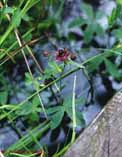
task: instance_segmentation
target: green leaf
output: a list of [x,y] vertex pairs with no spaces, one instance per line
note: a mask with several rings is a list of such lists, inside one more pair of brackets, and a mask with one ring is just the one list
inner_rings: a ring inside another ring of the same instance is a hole
[[31,76],[27,71],[25,74],[25,83],[28,85],[32,84],[32,80]]
[[97,20],[101,19],[105,14],[104,12],[98,10],[96,13],[95,18]]
[[39,120],[39,116],[37,112],[32,112],[29,116],[29,120],[32,122],[30,123],[34,122],[38,122]]
[[121,42],[120,45],[118,45],[112,50],[116,53],[114,54],[121,55],[122,55],[122,49]]
[[87,63],[87,69],[89,72],[93,72],[94,70],[98,69],[99,65],[103,62],[104,58],[104,56],[96,56],[93,60]]
[[37,95],[33,97],[35,98],[32,99],[32,104],[36,106],[40,104],[39,96]]
[[72,116],[72,99],[71,98],[67,98],[66,100],[65,98],[63,105],[65,109],[65,111],[68,115],[70,118],[70,119],[74,118]]
[[59,65],[55,62],[49,62],[49,66],[53,69],[54,72],[58,72],[61,73],[62,71],[62,70]]
[[122,16],[122,5],[121,4],[117,4],[116,11],[116,16],[117,18],[121,18]]
[[25,102],[27,103],[23,103],[25,104],[21,106],[16,112],[16,114],[20,116],[24,116],[29,115],[32,111],[32,106],[31,102]]
[[14,28],[19,26],[21,22],[21,17],[22,19],[21,14],[21,12],[19,8],[15,10],[12,18],[12,24]]
[[51,116],[50,121],[51,129],[53,129],[57,128],[60,124],[64,115],[64,108],[63,107],[59,107],[59,110]]
[[122,28],[118,28],[120,29],[114,29],[112,32],[117,39],[121,41],[122,41]]
[[2,92],[0,92],[0,104],[4,105],[5,104],[7,103],[8,96],[8,92],[4,91]]
[[62,64],[59,65],[55,62],[50,62],[48,63],[49,67],[46,68],[44,72],[45,74],[43,78],[43,79],[47,79],[52,77],[53,76],[57,76],[55,75],[62,72],[62,66],[63,68]]
[[81,9],[85,15],[86,15],[88,20],[91,20],[89,21],[90,23],[92,19],[93,21],[94,15],[94,14],[92,6],[88,4],[82,3],[81,5]]
[[6,55],[3,50],[2,53],[0,55],[0,59],[1,59]]
[[47,114],[50,114],[48,115],[53,114],[59,111],[61,107],[62,109],[62,106],[56,106],[54,107],[53,107],[46,109]]
[[112,26],[117,23],[118,23],[117,20],[117,19],[121,20],[122,16],[122,5],[118,3],[116,7],[117,8],[113,8],[112,13],[108,18],[109,24],[111,26]]
[[30,20],[30,18],[26,13],[22,18],[24,21],[29,22]]
[[[68,115],[71,120],[73,120],[72,105],[72,100],[70,97],[65,99],[63,104],[65,111]],[[77,109],[76,111],[76,123],[79,125],[84,125],[85,123],[82,112],[79,112]],[[80,105],[84,104],[85,100],[82,98],[78,99],[76,99],[76,107],[79,103]]]
[[104,34],[104,30],[102,26],[101,25],[96,23],[94,26],[94,31],[95,29],[96,34],[100,36]]
[[113,8],[112,13],[108,18],[109,25],[112,26],[114,23],[117,17],[117,13],[116,8]]
[[3,10],[4,15],[5,14],[9,14],[9,13],[13,14],[15,9],[16,8],[8,7],[4,7]]
[[86,19],[85,21],[82,17],[79,17],[75,19],[69,24],[69,28],[78,27],[84,25],[86,23]]
[[106,67],[108,73],[115,78],[121,77],[120,76],[120,75],[117,68],[115,64],[113,64],[110,60],[106,59],[104,59]]
[[54,24],[58,23],[58,20],[53,17],[51,17],[47,19],[38,24],[38,28],[41,29],[46,29],[50,27]]
[[89,43],[92,39],[94,31],[94,25],[93,24],[89,24],[86,29],[84,33],[84,39],[85,43]]
[[[24,103],[24,105],[20,106],[16,112],[17,115],[22,116],[26,116],[35,112],[40,112],[43,110],[37,106],[40,105],[38,103],[34,103],[34,99],[33,98],[33,103],[32,103],[28,101],[29,102]],[[36,98],[35,97],[35,99],[36,99]]]
[[83,115],[82,112],[78,111],[76,113],[76,119],[77,125],[84,127],[85,125],[85,120]]

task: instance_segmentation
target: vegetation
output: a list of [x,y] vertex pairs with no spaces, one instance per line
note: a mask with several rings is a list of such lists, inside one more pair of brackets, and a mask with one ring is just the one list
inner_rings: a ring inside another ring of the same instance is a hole
[[[65,8],[66,2],[62,0],[56,1],[58,0],[16,0],[12,1],[4,0],[0,2],[0,82],[0,114],[1,128],[3,127],[9,126],[14,130],[18,137],[17,141],[6,149],[3,154],[7,157],[22,157],[39,156],[44,157],[49,156],[58,157],[63,155],[63,154],[76,139],[78,126],[81,130],[86,126],[84,117],[79,107],[90,103],[94,98],[94,91],[92,81],[92,77],[99,73],[102,76],[107,77],[111,77],[118,82],[121,82],[122,78],[122,43],[122,0],[116,0],[115,5],[110,15],[106,14],[99,9],[94,10],[92,5],[83,2],[80,7],[80,12],[79,16],[72,18],[68,22],[65,18]],[[77,78],[77,71],[82,71],[89,83],[89,88],[87,89],[88,97],[77,97],[76,89],[78,85]],[[65,133],[65,140],[58,145],[57,146],[53,145],[53,149],[40,142],[47,133],[51,132],[52,142],[56,141],[62,129]],[[73,89],[65,96],[63,91],[66,87],[64,80],[73,74],[72,84],[66,84]],[[81,56],[92,51],[94,49],[97,53],[84,59]],[[99,39],[104,39],[107,34],[106,43],[100,44]],[[101,19],[107,19],[107,25],[105,26]],[[20,121],[24,129],[20,128],[17,126]],[[83,43],[79,46],[76,45],[79,41]],[[88,100],[89,94],[90,94],[92,99]],[[64,47],[60,48],[61,43],[63,43]],[[73,31],[77,29],[80,33]],[[16,95],[20,93],[21,96]],[[48,42],[49,46],[46,45]]]

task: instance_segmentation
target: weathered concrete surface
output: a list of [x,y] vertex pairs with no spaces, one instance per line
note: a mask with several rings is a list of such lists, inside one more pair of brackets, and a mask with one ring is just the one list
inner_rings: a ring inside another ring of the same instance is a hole
[[85,130],[78,138],[74,144],[69,149],[65,154],[64,157],[122,157],[122,93],[120,92],[119,92],[109,101],[105,107],[98,115],[90,125]]

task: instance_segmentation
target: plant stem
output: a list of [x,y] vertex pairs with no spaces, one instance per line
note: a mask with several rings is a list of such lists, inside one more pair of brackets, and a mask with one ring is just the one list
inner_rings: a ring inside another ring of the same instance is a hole
[[75,102],[75,96],[76,82],[76,75],[75,73],[73,85],[72,99],[72,108],[73,122],[73,130],[71,142],[72,144],[75,140],[76,132],[75,134],[76,124],[76,115]]
[[[40,89],[36,92],[34,93],[26,99],[20,103],[21,104],[17,106],[9,112],[7,113],[6,114],[6,115],[1,116],[0,119],[1,120],[7,116],[12,112],[19,108],[19,107],[25,103],[29,100],[31,99],[36,95],[49,87],[57,82],[61,81],[60,80],[65,78],[75,72],[81,69],[80,67],[78,67],[74,68],[74,69],[69,71],[58,78],[46,85]],[[101,56],[109,54],[111,52],[106,52],[103,54],[99,54],[95,56],[91,57],[85,61],[80,64],[83,66],[84,66],[90,62],[98,57],[102,57]]]
[[[25,62],[27,66],[27,68],[31,76],[32,80],[34,80],[33,75],[32,73],[29,65],[24,51],[23,48],[21,50],[21,51],[24,58]],[[15,35],[20,47],[22,47],[22,41],[21,43],[20,37],[19,37],[17,28],[15,28],[14,31]],[[42,102],[42,100],[38,92],[37,96],[38,95],[41,105],[41,106],[46,118],[48,119],[47,116],[46,112],[44,108],[44,106]],[[28,46],[26,45],[25,45],[31,55],[34,59],[34,61],[36,61],[35,58],[31,52]],[[9,21],[11,20],[10,16],[8,14],[6,15]],[[36,89],[37,92],[38,90],[34,81],[33,82]],[[43,71],[38,64],[37,64],[39,68],[41,71],[42,72]],[[25,6],[26,9],[26,5],[30,4],[29,3],[29,1],[28,1]],[[22,12],[24,10],[23,8]],[[36,63],[38,63],[37,61]]]
[[[34,80],[33,75],[32,73],[29,65],[24,51],[22,48],[21,51],[23,55],[25,61],[29,72],[31,76],[32,80]],[[18,42],[21,47],[22,45],[21,40],[20,40],[17,29],[14,29],[15,34]],[[38,95],[41,105],[41,106],[46,117],[47,119],[47,115],[46,112],[44,108],[44,106],[42,102],[42,100],[38,92],[37,96]],[[36,89],[37,92],[38,90],[34,81],[33,82]]]

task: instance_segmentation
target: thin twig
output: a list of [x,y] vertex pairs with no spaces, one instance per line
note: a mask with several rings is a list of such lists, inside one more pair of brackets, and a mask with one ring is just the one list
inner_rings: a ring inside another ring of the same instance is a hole
[[44,70],[43,69],[39,64],[32,52],[28,45],[26,45],[26,47],[29,53],[37,66],[39,70],[42,74],[44,74]]
[[[7,56],[0,64],[0,66],[7,62],[10,58],[11,55],[12,58],[13,57],[19,53],[21,49],[25,47],[27,45],[31,45],[37,42],[43,38],[36,38],[38,39],[31,40],[27,42],[26,41],[23,45],[22,43],[22,46],[18,48],[14,51],[8,54],[10,55],[10,56]],[[1,52],[3,52],[2,50]]]

